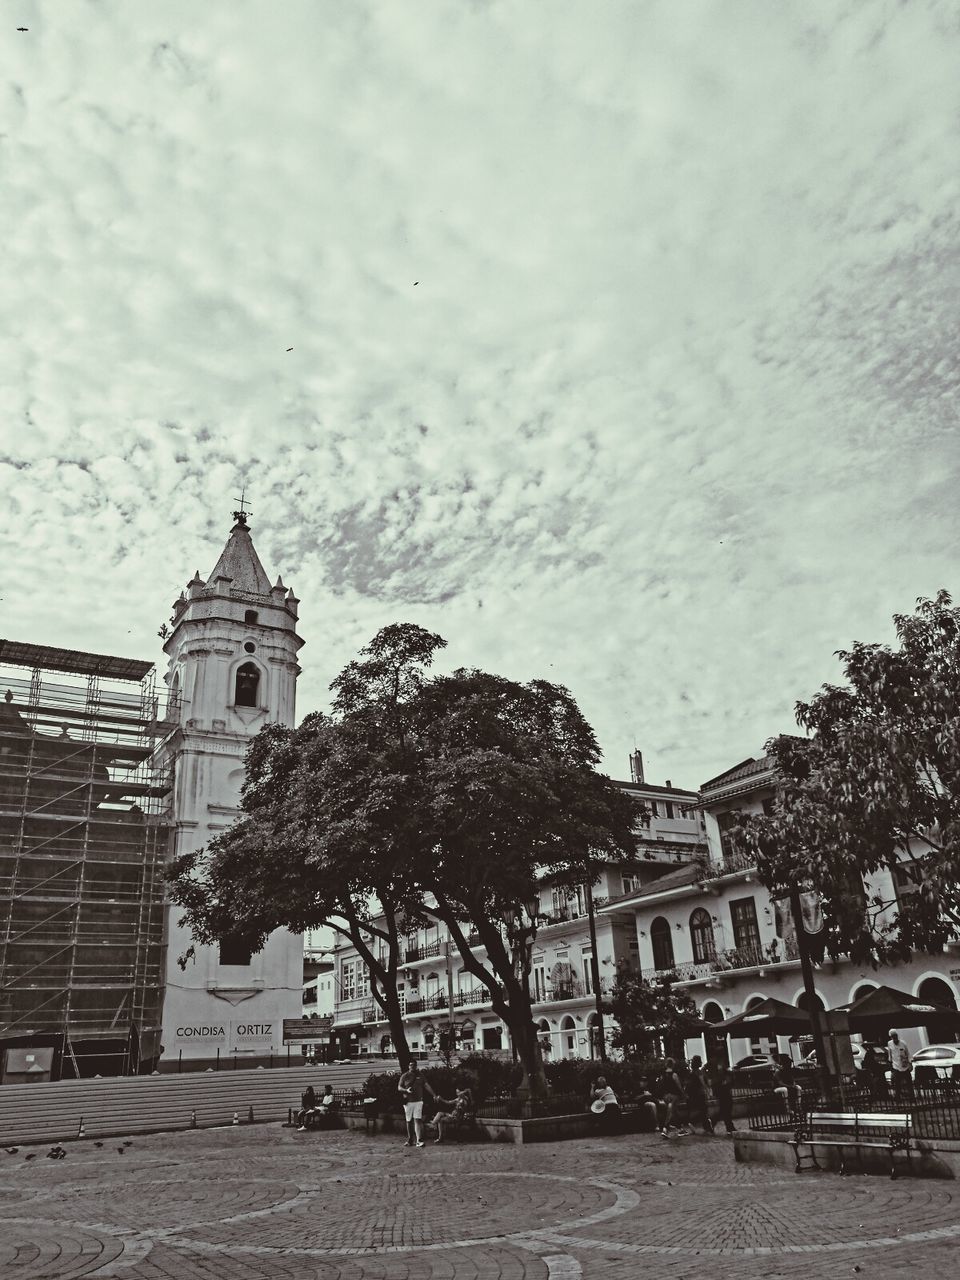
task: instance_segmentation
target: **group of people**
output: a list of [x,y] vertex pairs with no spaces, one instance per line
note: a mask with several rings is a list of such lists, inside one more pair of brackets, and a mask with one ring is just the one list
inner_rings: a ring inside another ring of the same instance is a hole
[[883,1098],[889,1097],[886,1072],[890,1072],[890,1083],[895,1101],[910,1097],[912,1086],[912,1062],[909,1049],[900,1039],[897,1031],[890,1031],[886,1046],[867,1041],[863,1045],[863,1053],[859,1068],[860,1081],[872,1095]]
[[[420,1072],[416,1060],[412,1060],[398,1082],[398,1087],[403,1103],[407,1134],[405,1146],[424,1147],[423,1139],[424,1125],[428,1124],[435,1128],[437,1133],[434,1144],[444,1143],[446,1132],[467,1120],[474,1110],[474,1100],[470,1088],[465,1085],[457,1088],[452,1099],[444,1098],[438,1094]],[[432,1099],[435,1110],[431,1121],[425,1121],[423,1114],[425,1094]]]
[[[711,1087],[699,1056],[695,1056],[689,1064],[668,1057],[652,1075],[639,1079],[632,1102],[641,1115],[641,1127],[657,1131],[665,1138],[689,1134],[697,1127],[710,1136],[715,1131],[710,1112],[711,1093],[717,1105],[718,1117],[728,1133],[733,1133],[733,1081],[728,1068],[720,1067]],[[587,1104],[599,1127],[606,1131],[614,1131],[621,1126],[621,1103],[604,1076],[599,1076],[591,1089]]]

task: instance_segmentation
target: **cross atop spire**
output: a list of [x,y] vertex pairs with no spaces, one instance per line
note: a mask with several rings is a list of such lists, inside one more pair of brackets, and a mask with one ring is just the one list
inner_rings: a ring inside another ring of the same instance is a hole
[[245,507],[245,482],[242,488],[240,499],[233,499],[239,502],[239,510],[235,510],[233,514],[235,522],[243,527],[247,527],[247,515],[252,514],[252,510]]

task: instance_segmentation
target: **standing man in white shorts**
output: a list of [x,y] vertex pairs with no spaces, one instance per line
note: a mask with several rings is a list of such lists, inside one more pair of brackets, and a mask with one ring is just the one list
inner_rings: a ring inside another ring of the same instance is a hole
[[428,1090],[433,1097],[435,1092],[420,1074],[416,1060],[412,1060],[399,1080],[398,1088],[404,1101],[404,1111],[408,1136],[404,1146],[424,1147],[422,1120],[424,1092]]

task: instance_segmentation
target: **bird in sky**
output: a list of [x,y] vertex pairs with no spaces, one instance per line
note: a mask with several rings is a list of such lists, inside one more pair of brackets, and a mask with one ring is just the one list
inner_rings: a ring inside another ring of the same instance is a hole
[[19,27],[18,26],[17,31],[22,32],[27,32],[29,29],[25,27]]
[[287,352],[293,351],[291,350],[295,349],[292,347],[287,349],[286,348]]

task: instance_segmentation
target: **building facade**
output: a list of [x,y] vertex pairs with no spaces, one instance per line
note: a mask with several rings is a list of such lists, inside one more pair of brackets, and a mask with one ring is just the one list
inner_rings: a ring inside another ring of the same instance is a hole
[[[607,912],[633,912],[641,972],[655,980],[666,979],[691,995],[705,1021],[718,1022],[770,996],[803,1008],[806,1002],[793,917],[787,902],[774,900],[759,881],[753,861],[733,848],[729,833],[743,814],[770,812],[776,790],[773,763],[768,757],[744,761],[702,785],[699,802],[704,821],[707,855],[603,908]],[[815,969],[815,989],[820,1007],[828,1009],[850,1002],[871,987],[887,984],[929,1001],[955,1008],[960,997],[960,938],[936,955],[916,955],[906,963],[874,970],[843,957],[833,962],[828,956]],[[782,1037],[732,1040],[710,1033],[689,1043],[687,1051],[732,1064],[751,1053],[790,1052],[796,1057],[802,1048]],[[893,901],[912,886],[884,870],[865,884],[865,894]],[[903,1030],[902,1037],[912,1050],[955,1037],[945,1028]]]
[[[165,644],[172,727],[157,748],[155,760],[174,777],[171,809],[174,853],[181,854],[203,846],[238,817],[246,750],[252,738],[269,722],[293,726],[300,640],[297,632],[298,600],[279,578],[272,587],[252,543],[245,512],[240,511],[216,566],[205,580],[197,572],[175,603]],[[161,1069],[174,1069],[181,1060],[256,1059],[279,1053],[283,1046],[283,1020],[301,1017],[303,986],[303,939],[284,930],[275,930],[259,953],[252,955],[237,941],[226,939],[218,946],[201,946],[179,923],[179,907],[168,910]]]

